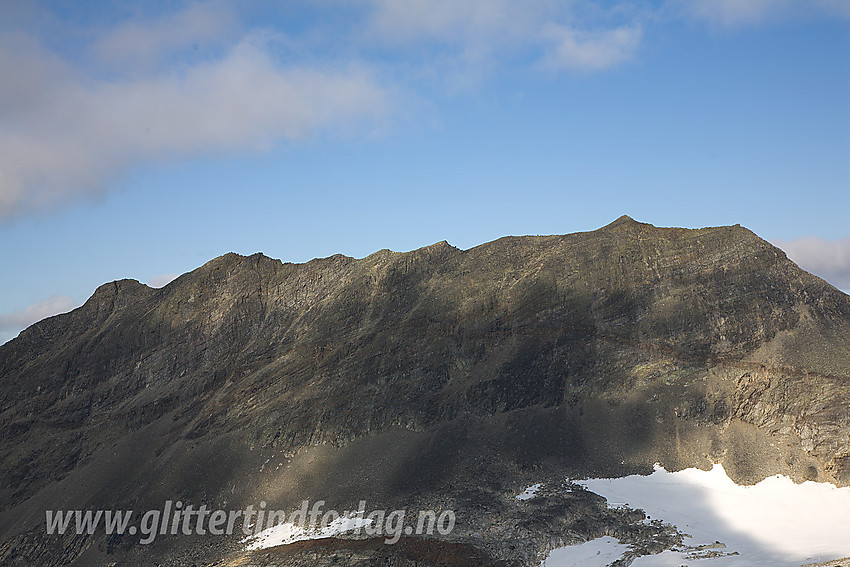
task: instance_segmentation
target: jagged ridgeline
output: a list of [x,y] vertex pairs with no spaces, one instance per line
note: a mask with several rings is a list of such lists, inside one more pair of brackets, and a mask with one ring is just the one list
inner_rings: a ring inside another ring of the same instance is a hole
[[[699,229],[659,228],[624,217],[596,231],[558,236],[504,238],[464,251],[443,242],[407,253],[383,250],[359,260],[338,255],[299,265],[263,257],[226,254],[156,290],[129,279],[102,285],[81,308],[36,323],[0,349],[0,560],[13,564],[105,564],[114,556],[122,565],[175,564],[221,560],[260,561],[240,552],[237,539],[165,538],[143,549],[133,537],[44,535],[45,509],[155,509],[168,499],[235,508],[262,500],[293,510],[304,499],[324,499],[340,508],[364,498],[377,507],[455,507],[459,526],[444,543],[431,539],[372,549],[362,541],[346,548],[351,566],[389,552],[398,565],[465,564],[532,564],[547,538],[589,537],[634,525],[587,494],[559,504],[548,515],[526,518],[504,497],[529,480],[646,473],[656,461],[670,470],[721,462],[735,481],[751,483],[773,474],[847,484],[850,479],[850,298],[788,260],[784,253],[741,226]],[[269,565],[321,564],[348,543],[280,550]],[[504,530],[484,530],[496,517]]]

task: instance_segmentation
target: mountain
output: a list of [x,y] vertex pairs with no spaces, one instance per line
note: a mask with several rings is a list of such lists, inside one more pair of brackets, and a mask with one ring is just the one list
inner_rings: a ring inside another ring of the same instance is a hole
[[[282,263],[259,254],[222,256],[156,290],[130,279],[104,284],[79,309],[35,323],[0,349],[0,565],[368,565],[538,565],[543,550],[608,534],[654,550],[677,537],[634,510],[607,508],[602,498],[581,489],[534,500],[534,507],[513,497],[527,485],[546,480],[648,473],[656,462],[671,470],[721,463],[737,483],[753,483],[773,474],[850,484],[850,297],[796,266],[785,254],[740,225],[700,229],[659,228],[623,217],[596,231],[559,236],[507,237],[463,251],[443,242],[404,254],[382,250],[360,260],[338,255],[301,264]],[[303,500],[321,500],[338,510],[354,510],[365,499],[371,508],[456,510],[458,524],[446,537],[406,536],[390,547],[379,538],[326,538],[261,551],[246,551],[240,537],[163,536],[144,546],[139,535],[47,535],[44,510],[157,510],[169,499],[232,510],[265,501],[269,509],[296,510]]]

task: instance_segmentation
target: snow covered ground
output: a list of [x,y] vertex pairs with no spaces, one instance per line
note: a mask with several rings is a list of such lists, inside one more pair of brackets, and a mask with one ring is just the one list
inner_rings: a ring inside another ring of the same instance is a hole
[[[796,567],[809,563],[823,562],[850,556],[850,488],[838,488],[831,484],[810,482],[796,484],[788,478],[776,475],[753,486],[738,486],[730,479],[721,465],[717,464],[709,472],[693,468],[671,473],[659,466],[648,476],[635,475],[613,479],[591,479],[577,482],[589,490],[605,497],[609,505],[643,509],[650,519],[672,524],[687,535],[682,548],[635,559],[632,567]],[[630,552],[630,547],[609,536],[580,544],[554,549],[540,567],[605,567]],[[372,520],[350,515],[338,518],[325,527],[310,530],[288,523],[281,524],[243,540],[249,550],[262,549],[308,539],[331,537],[356,528],[370,525]],[[521,500],[533,499],[543,484],[534,484],[515,497]]]
[[521,500],[528,500],[534,498],[536,494],[540,489],[543,485],[540,483],[526,487],[523,492],[516,496],[516,499]]
[[[717,464],[709,471],[690,469],[670,473],[658,465],[650,476],[634,475],[616,479],[592,479],[578,482],[588,489],[605,497],[612,506],[623,505],[644,510],[650,518],[673,524],[689,536],[685,541],[686,548],[638,558],[632,563],[632,567],[677,567],[681,565],[715,567],[792,567],[850,556],[850,488],[838,488],[831,484],[810,482],[796,484],[786,477],[775,475],[753,486],[738,486],[730,479],[721,465]],[[621,557],[628,547],[607,537],[583,544],[555,549],[543,563],[544,567],[568,567],[579,565],[602,567]]]
[[373,520],[361,518],[355,515],[340,517],[330,522],[327,526],[311,530],[303,528],[288,522],[279,524],[243,539],[241,543],[249,543],[245,549],[249,551],[268,548],[292,543],[303,540],[318,539],[335,536],[341,533],[370,525]]
[[543,564],[546,567],[603,567],[620,558],[629,550],[629,546],[621,544],[614,538],[605,536],[579,545],[563,547],[553,550]]

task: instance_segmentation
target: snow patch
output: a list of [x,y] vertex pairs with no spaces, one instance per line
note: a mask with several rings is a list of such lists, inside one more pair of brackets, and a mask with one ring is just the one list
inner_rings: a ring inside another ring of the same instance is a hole
[[621,544],[613,537],[606,536],[576,545],[563,547],[553,550],[545,560],[541,563],[541,567],[604,567],[621,558],[630,549],[628,545]]
[[373,519],[363,519],[356,515],[352,515],[339,517],[332,521],[327,526],[310,529],[306,529],[291,523],[281,523],[252,536],[244,538],[241,543],[249,543],[245,550],[250,551],[290,544],[299,541],[332,537],[344,532],[367,526],[373,523]]
[[[797,567],[805,563],[823,562],[850,556],[850,488],[840,488],[828,483],[805,482],[798,485],[785,476],[770,477],[753,486],[738,486],[730,479],[721,465],[716,464],[709,472],[693,468],[671,473],[657,465],[650,476],[635,475],[613,479],[590,479],[577,483],[607,499],[610,505],[623,505],[642,509],[651,517],[674,525],[690,536],[685,539],[685,548],[637,558],[632,567],[676,567],[686,563],[709,567]],[[546,561],[560,557],[561,549],[579,549],[588,544],[555,549]],[[603,549],[615,551],[628,546],[614,547],[609,540]],[[553,562],[544,564],[550,567],[578,564]]]
[[537,492],[542,488],[543,484],[539,483],[530,486],[524,489],[522,493],[518,494],[515,498],[518,500],[528,500],[535,497]]

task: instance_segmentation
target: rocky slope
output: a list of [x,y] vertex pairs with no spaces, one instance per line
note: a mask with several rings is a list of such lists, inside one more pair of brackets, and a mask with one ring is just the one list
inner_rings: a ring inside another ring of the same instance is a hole
[[[792,264],[783,253],[741,226],[695,230],[658,228],[624,217],[594,232],[544,237],[507,237],[463,252],[444,242],[407,253],[381,251],[359,260],[338,255],[301,264],[284,263],[262,256],[224,255],[156,290],[129,279],[102,285],[81,308],[34,324],[0,349],[0,565],[196,564],[288,565],[309,564],[365,565],[383,553],[393,565],[444,565],[447,554],[459,564],[531,565],[552,545],[615,533],[650,546],[676,537],[660,526],[644,529],[640,513],[611,511],[591,495],[566,491],[524,504],[512,498],[528,481],[649,471],[655,461],[671,469],[721,462],[738,482],[753,482],[773,474],[850,483],[850,297]],[[341,510],[365,498],[372,508],[456,508],[459,523],[449,538],[406,538],[396,546],[372,546],[368,540],[331,540],[272,551],[245,553],[237,538],[164,537],[145,547],[131,536],[46,536],[44,509],[158,509],[168,499],[236,509],[265,500],[271,508],[293,510],[304,499],[324,499]]]

